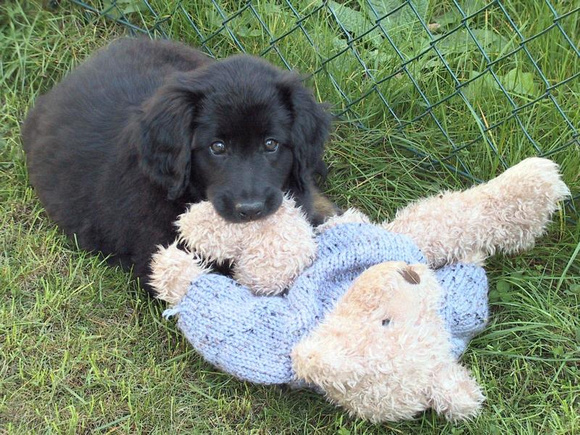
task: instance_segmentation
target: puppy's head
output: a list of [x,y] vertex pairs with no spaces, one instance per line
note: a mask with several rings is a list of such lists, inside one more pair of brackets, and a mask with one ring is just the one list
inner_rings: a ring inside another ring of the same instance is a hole
[[282,71],[257,58],[241,55],[210,64],[200,69],[176,75],[143,106],[141,126],[143,133],[141,166],[153,180],[167,190],[169,199],[174,200],[184,195],[196,199],[209,199],[219,214],[231,222],[242,222],[262,218],[276,211],[280,205],[285,192],[290,192],[296,197],[299,204],[308,201],[310,180],[314,172],[322,166],[321,156],[330,125],[330,117],[323,105],[318,104],[296,75]]

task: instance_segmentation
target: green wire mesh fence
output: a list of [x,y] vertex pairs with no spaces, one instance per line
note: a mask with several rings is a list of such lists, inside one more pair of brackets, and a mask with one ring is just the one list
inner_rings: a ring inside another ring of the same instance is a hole
[[[319,98],[331,102],[337,115],[363,129],[380,130],[431,165],[440,165],[475,181],[489,177],[489,171],[504,168],[529,155],[552,156],[561,163],[566,161],[572,178],[577,177],[580,151],[578,99],[580,95],[580,8],[575,1],[444,0],[440,1],[418,0],[245,0],[70,0],[82,7],[90,19],[105,17],[116,20],[134,32],[183,40],[200,47],[212,56],[219,57],[242,51],[263,56],[274,63],[311,75]],[[580,192],[573,192],[574,198],[568,203],[572,216],[577,217]],[[481,154],[490,167],[473,167],[474,154]]]

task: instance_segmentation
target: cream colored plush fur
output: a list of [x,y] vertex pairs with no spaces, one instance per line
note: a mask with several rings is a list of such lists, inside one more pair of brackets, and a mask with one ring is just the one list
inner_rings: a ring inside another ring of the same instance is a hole
[[352,413],[375,422],[408,419],[431,406],[451,420],[467,418],[475,415],[484,399],[479,387],[468,371],[455,361],[450,351],[450,337],[438,312],[441,289],[433,272],[424,264],[408,265],[402,262],[388,262],[371,267],[358,278],[332,311],[312,333],[295,347],[292,354],[293,366],[297,377],[322,388],[331,401],[344,407]]
[[176,242],[166,248],[160,246],[157,252],[153,255],[151,265],[152,273],[150,276],[150,285],[155,289],[157,293],[156,297],[165,301],[173,305],[178,303],[185,295],[191,281],[201,275],[210,271],[200,260],[193,255],[178,248]]
[[[561,177],[558,165],[549,159],[533,157],[522,161],[492,180],[463,191],[446,192],[411,203],[396,213],[395,219],[381,224],[386,230],[410,236],[425,255],[433,268],[456,262],[462,262],[482,264],[485,259],[499,251],[511,254],[533,248],[536,239],[542,235],[553,214],[558,208],[561,201],[571,194]],[[349,209],[343,215],[332,217],[320,227],[324,230],[333,226],[350,222],[368,222],[368,217],[356,209]]]
[[559,202],[571,193],[561,178],[557,164],[545,158],[527,158],[490,181],[461,192],[447,192],[416,202],[399,211],[392,222],[383,224],[384,228],[390,231],[409,235],[424,253],[433,267],[460,261],[465,262],[480,263],[498,250],[507,253],[513,253],[532,248],[536,239],[543,234],[553,212],[558,209]]
[[353,208],[349,208],[340,215],[336,215],[329,218],[322,224],[317,227],[316,230],[317,233],[322,233],[327,230],[338,225],[346,223],[357,223],[370,224],[371,222],[370,218],[363,213],[357,209]]
[[[233,276],[239,283],[248,287],[257,295],[275,295],[283,291],[314,259],[316,251],[314,232],[301,209],[296,207],[293,199],[285,198],[279,210],[267,218],[252,222],[237,224],[228,223],[219,216],[208,201],[192,205],[187,212],[181,215],[176,223],[181,241],[193,252],[208,262],[213,261],[220,263],[230,261],[234,264]],[[165,250],[161,247],[153,259],[152,267],[153,273],[152,286],[158,293],[160,298],[174,303],[178,293],[177,289],[167,293],[165,282],[155,277],[167,275],[163,271],[166,263],[173,266],[173,272],[178,272],[174,265],[181,264],[184,277],[179,279],[187,284],[198,274],[196,268],[190,269],[184,256],[175,249]],[[188,284],[181,291],[182,297],[187,290]]]

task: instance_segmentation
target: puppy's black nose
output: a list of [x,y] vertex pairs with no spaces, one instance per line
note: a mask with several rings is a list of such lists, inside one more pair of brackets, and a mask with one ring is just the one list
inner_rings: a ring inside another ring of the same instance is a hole
[[265,205],[263,201],[252,201],[250,202],[240,202],[235,205],[235,209],[241,219],[246,220],[254,220],[259,218],[263,213]]

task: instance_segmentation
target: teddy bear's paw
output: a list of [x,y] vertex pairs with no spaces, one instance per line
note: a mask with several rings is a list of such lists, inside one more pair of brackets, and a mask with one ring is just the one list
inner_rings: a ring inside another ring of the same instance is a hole
[[555,202],[562,200],[570,194],[569,190],[565,183],[562,181],[559,169],[559,165],[550,159],[538,157],[532,157],[523,160],[517,164],[507,169],[501,174],[487,183],[488,186],[496,187],[497,184],[503,188],[505,193],[514,195],[523,199],[528,198],[538,201],[537,197],[544,197],[548,200]]
[[332,216],[323,223],[316,228],[316,232],[320,234],[330,229],[339,225],[351,223],[358,223],[371,224],[371,219],[359,210],[355,208],[350,208],[340,215]]
[[314,260],[316,251],[316,245],[313,239],[304,239],[296,238],[301,242],[293,241],[286,241],[290,247],[293,242],[302,249],[293,252],[283,251],[287,253],[283,256],[281,251],[275,251],[274,248],[268,249],[263,245],[257,255],[250,256],[244,251],[235,264],[233,273],[234,279],[251,290],[257,296],[274,296],[280,294],[291,286],[294,281]]
[[190,206],[186,212],[179,216],[175,224],[177,226],[179,235],[179,241],[185,244],[188,248],[208,261],[213,261],[217,263],[222,264],[234,258],[238,255],[240,242],[246,229],[248,224],[233,224],[226,221],[220,216],[219,216],[210,202],[204,201]]
[[210,270],[203,266],[193,255],[182,250],[177,247],[177,242],[167,247],[159,247],[157,252],[152,257],[151,266],[150,283],[151,287],[155,290],[156,298],[163,300],[171,304],[177,304],[187,292],[192,281],[203,274],[208,273]]
[[543,234],[554,213],[558,208],[560,202],[570,195],[569,189],[562,180],[558,165],[549,159],[535,157],[526,159],[507,170],[502,174],[485,185],[485,194],[490,198],[488,216],[492,227],[497,235],[493,241],[497,248],[508,253],[513,253],[532,248],[536,239]]

